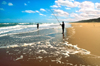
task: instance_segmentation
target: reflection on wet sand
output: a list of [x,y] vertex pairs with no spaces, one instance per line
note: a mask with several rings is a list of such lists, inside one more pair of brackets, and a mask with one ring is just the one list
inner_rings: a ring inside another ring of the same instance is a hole
[[65,39],[64,34],[63,32],[62,36],[64,40]]

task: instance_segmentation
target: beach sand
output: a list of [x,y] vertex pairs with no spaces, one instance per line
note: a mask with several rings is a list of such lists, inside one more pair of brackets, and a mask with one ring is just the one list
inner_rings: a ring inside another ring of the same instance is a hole
[[78,45],[78,47],[83,48],[91,52],[91,54],[97,55],[100,56],[100,23],[69,23],[73,26],[69,28],[67,28],[67,34],[68,42],[74,45]]

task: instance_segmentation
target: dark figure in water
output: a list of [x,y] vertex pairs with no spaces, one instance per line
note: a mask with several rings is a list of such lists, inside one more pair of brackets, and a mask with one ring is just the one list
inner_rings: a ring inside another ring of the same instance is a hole
[[63,24],[59,24],[62,26],[62,34],[64,34],[64,29],[65,25],[63,20],[62,23]]
[[37,23],[37,29],[39,29],[39,23]]

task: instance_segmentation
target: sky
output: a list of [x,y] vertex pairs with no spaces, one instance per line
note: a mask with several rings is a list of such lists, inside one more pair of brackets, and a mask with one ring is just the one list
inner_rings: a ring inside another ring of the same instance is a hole
[[[46,23],[44,22],[48,23],[51,22],[49,23],[59,22],[57,21],[62,22],[62,21],[69,22],[73,22],[83,20],[91,19],[95,18],[99,18],[100,16],[100,0],[0,0],[0,23],[3,22],[42,22]],[[58,21],[57,20],[58,18]]]

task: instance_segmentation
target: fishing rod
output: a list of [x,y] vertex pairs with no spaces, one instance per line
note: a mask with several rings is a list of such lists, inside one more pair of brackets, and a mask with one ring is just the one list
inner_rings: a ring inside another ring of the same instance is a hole
[[61,24],[60,22],[51,9],[50,10],[54,15],[58,22]]

